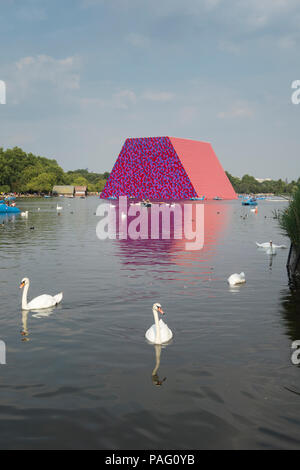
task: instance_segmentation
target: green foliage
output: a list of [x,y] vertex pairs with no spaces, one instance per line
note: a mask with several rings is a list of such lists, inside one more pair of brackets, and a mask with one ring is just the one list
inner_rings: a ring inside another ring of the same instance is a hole
[[300,185],[299,185],[287,209],[282,212],[279,216],[279,222],[280,226],[284,232],[290,239],[293,244],[294,245],[300,248]]
[[226,172],[227,176],[236,192],[242,194],[258,194],[271,193],[279,195],[288,195],[292,194],[297,190],[300,183],[300,177],[297,182],[293,181],[289,183],[280,179],[278,180],[265,181],[260,183],[253,177],[249,175],[244,175],[241,179],[237,177],[232,176],[230,173]]
[[34,155],[31,153],[26,154],[22,149],[15,147],[16,148],[4,150],[0,147],[0,192],[14,192],[21,193],[28,192],[47,193],[51,192],[54,185],[65,185],[87,186],[89,191],[102,191],[109,176],[107,172],[103,174],[91,173],[86,169],[81,169],[65,173],[56,160]]

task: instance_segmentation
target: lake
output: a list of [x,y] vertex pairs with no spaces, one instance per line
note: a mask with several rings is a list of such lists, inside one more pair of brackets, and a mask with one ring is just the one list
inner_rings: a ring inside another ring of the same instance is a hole
[[[29,212],[28,219],[21,217],[1,220],[0,231],[0,282],[1,290],[0,339],[6,343],[6,365],[0,365],[0,449],[298,449],[300,444],[300,396],[299,367],[291,362],[291,342],[300,338],[300,297],[289,289],[286,271],[288,249],[280,249],[273,258],[257,248],[255,242],[272,241],[289,246],[289,240],[282,235],[272,211],[286,207],[286,202],[259,201],[257,215],[238,201],[213,201],[204,204],[205,230],[204,248],[198,251],[186,251],[185,240],[98,240],[95,229],[100,218],[95,215],[98,205],[105,203],[93,196],[86,199],[20,199],[16,205]],[[20,284],[23,277],[30,277],[29,299],[44,293],[53,294],[64,291],[63,302],[50,313],[22,312]],[[164,320],[175,334],[171,343],[162,347],[148,344],[144,333],[153,323],[152,304],[160,302],[166,312]],[[245,271],[247,284],[231,289],[226,280],[231,273]],[[56,208],[57,200],[63,208],[59,217]]]

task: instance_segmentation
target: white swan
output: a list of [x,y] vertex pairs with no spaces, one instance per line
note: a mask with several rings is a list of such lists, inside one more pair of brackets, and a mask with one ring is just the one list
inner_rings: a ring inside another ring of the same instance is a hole
[[166,343],[173,337],[173,333],[169,328],[163,321],[164,320],[158,318],[158,311],[162,316],[164,313],[160,304],[155,302],[152,309],[154,317],[155,323],[146,331],[145,336],[148,341],[155,344],[161,344]]
[[24,211],[26,212],[21,212],[21,216],[27,218],[28,218],[28,211]]
[[45,294],[39,296],[35,298],[28,303],[27,300],[27,295],[30,284],[29,278],[24,278],[21,282],[20,289],[24,287],[22,298],[22,310],[34,310],[45,309],[53,307],[59,303],[60,303],[63,297],[63,293],[62,292],[54,296],[49,295]]
[[243,272],[242,272],[239,274],[236,273],[231,275],[227,280],[230,285],[231,286],[232,286],[245,283],[246,281],[245,277],[245,273]]
[[57,204],[56,208],[58,212],[59,211],[63,209],[63,208],[64,207],[60,206]]
[[285,249],[288,247],[285,245],[277,245],[272,242],[272,240],[268,241],[270,242],[262,243],[260,243],[256,242],[257,247],[267,249],[271,248],[278,249]]

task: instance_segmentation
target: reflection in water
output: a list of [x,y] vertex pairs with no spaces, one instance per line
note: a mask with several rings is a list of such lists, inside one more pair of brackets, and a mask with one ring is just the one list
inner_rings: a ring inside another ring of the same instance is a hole
[[161,381],[158,375],[158,370],[160,366],[160,361],[162,345],[160,345],[156,344],[155,346],[154,344],[155,352],[155,359],[156,361],[155,366],[152,372],[152,380],[153,384],[157,386],[161,386],[166,379],[166,377],[164,377]]
[[36,318],[40,318],[49,317],[53,312],[56,306],[55,306],[46,309],[32,310],[34,313],[33,312],[32,317]]
[[29,333],[27,324],[28,318],[28,313],[30,313],[26,310],[22,310],[22,328],[21,332],[22,340],[23,342],[31,340],[29,338]]
[[[117,229],[115,244],[118,248],[117,256],[118,255],[126,270],[133,271],[135,276],[137,268],[146,266],[155,267],[155,270],[160,272],[168,276],[168,280],[180,281],[184,279],[188,284],[195,284],[201,279],[204,281],[212,281],[213,268],[210,264],[217,251],[218,242],[230,223],[234,207],[235,206],[217,201],[204,203],[186,203],[193,207],[193,217],[195,217],[196,209],[197,204],[204,205],[204,227],[199,228],[204,231],[204,246],[199,250],[187,249],[187,245],[190,241],[185,238],[179,239],[174,239],[174,234],[179,235],[181,227],[175,224],[175,219],[172,211],[170,221],[170,239],[164,238],[165,234],[162,229],[162,224],[160,222],[158,238],[156,239],[150,238],[151,230],[151,208],[148,208],[148,238],[134,240],[128,237],[127,239],[119,239],[119,233]],[[180,205],[182,214],[184,214],[183,203],[176,203],[176,205]],[[118,203],[114,206],[118,215]],[[193,230],[195,230],[195,219],[193,219]],[[128,223],[130,223],[130,217],[128,217]]]
[[287,336],[293,341],[300,340],[300,289],[292,289],[287,291],[284,291],[281,297],[281,310],[283,319],[285,324]]

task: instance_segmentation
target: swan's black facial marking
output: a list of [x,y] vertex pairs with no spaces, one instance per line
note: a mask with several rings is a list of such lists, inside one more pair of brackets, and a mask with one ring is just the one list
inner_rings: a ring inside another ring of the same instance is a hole
[[161,306],[158,306],[157,309],[159,313],[163,315],[164,313],[164,311],[163,311]]

